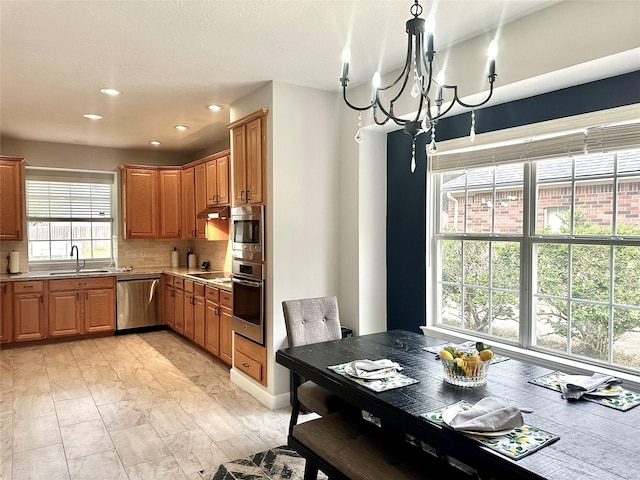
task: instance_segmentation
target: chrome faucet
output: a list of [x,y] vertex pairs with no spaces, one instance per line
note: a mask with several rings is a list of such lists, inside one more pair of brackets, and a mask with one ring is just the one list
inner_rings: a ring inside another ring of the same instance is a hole
[[72,245],[71,250],[70,256],[73,257],[74,248],[76,252],[76,272],[80,272],[80,269],[84,268],[87,260],[83,260],[83,264],[81,266],[79,263],[79,251],[77,245]]

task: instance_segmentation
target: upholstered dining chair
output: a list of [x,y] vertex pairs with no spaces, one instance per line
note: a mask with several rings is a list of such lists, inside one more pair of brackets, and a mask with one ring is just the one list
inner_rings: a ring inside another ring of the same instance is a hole
[[[332,340],[341,339],[341,328],[336,296],[322,297],[283,301],[282,303],[289,347],[293,347]],[[310,381],[303,381],[297,374],[292,373],[292,384],[293,408],[289,428],[289,435],[291,435],[302,406],[324,417],[341,409],[341,400],[322,387]]]

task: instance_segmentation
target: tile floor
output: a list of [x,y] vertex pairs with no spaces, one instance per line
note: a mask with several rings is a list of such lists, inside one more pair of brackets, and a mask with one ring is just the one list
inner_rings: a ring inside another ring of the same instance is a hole
[[169,331],[154,332],[0,350],[0,480],[71,479],[130,480],[158,480],[200,480],[199,471],[285,443],[290,408],[272,411],[229,381],[229,368]]

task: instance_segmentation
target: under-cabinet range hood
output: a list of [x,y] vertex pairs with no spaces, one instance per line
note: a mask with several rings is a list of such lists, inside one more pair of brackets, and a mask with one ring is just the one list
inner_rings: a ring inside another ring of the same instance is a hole
[[228,219],[230,215],[229,208],[228,206],[223,206],[219,207],[209,207],[203,210],[197,214],[197,218],[214,219]]

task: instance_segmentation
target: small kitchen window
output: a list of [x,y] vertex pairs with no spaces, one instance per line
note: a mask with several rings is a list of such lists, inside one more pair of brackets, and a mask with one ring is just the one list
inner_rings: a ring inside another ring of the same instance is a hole
[[113,254],[113,219],[112,212],[114,177],[113,173],[57,169],[43,169],[30,167],[26,169],[26,188],[28,248],[28,258],[30,265],[71,262],[70,254],[72,245],[78,246],[80,259],[102,261],[111,261]]

